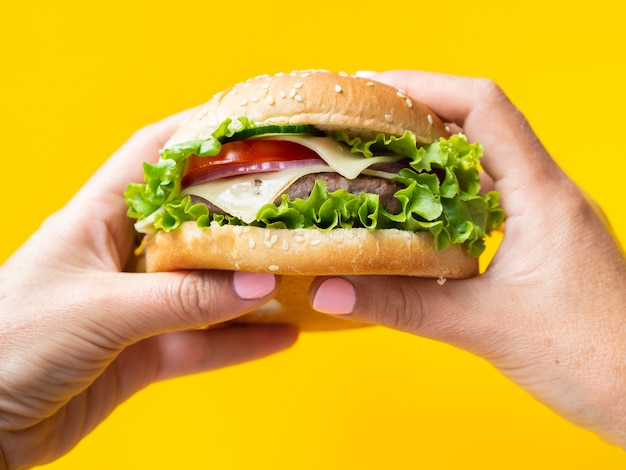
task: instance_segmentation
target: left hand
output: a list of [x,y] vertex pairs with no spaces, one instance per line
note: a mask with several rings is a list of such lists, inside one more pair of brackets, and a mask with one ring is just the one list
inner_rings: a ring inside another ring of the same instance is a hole
[[261,306],[271,298],[276,286],[274,276],[204,271],[142,274],[122,271],[134,252],[134,232],[131,221],[127,217],[123,193],[128,183],[142,179],[141,161],[158,156],[157,152],[182,118],[178,115],[149,126],[138,132],[107,162],[63,209],[49,217],[39,229],[0,269],[0,469],[4,457],[6,468],[25,468],[51,461],[67,452],[109,414],[116,406],[142,388],[155,381],[217,368],[258,358],[288,347],[296,340],[297,332],[291,327],[232,327],[208,329],[202,327],[228,320]]

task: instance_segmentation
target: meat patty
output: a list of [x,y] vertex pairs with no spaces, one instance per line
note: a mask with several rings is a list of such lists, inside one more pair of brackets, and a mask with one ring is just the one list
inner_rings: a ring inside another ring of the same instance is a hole
[[[371,193],[378,195],[383,206],[389,212],[394,214],[400,212],[401,208],[400,202],[393,196],[402,186],[389,179],[371,176],[361,175],[354,179],[348,179],[343,177],[337,173],[330,172],[326,173],[315,173],[303,176],[297,180],[283,193],[276,198],[274,204],[279,205],[283,194],[287,194],[291,200],[298,198],[306,200],[309,196],[314,187],[315,181],[320,180],[324,183],[329,192],[333,192],[337,190],[342,189],[352,194]],[[203,203],[207,205],[210,212],[218,214],[225,214],[223,210],[202,198],[198,196],[191,195],[193,203]]]

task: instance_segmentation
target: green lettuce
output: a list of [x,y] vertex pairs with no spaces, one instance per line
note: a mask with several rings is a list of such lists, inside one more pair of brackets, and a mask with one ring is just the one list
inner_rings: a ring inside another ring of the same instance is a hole
[[[132,183],[127,187],[124,195],[128,208],[128,216],[140,221],[156,213],[169,204],[177,205],[181,202],[177,198],[181,191],[180,185],[184,171],[187,158],[192,155],[207,157],[215,156],[219,154],[222,144],[232,141],[246,139],[256,135],[273,134],[297,134],[324,135],[321,131],[310,125],[270,126],[255,126],[246,117],[235,120],[227,119],[206,139],[184,142],[160,150],[160,160],[155,163],[144,163],[144,184]],[[159,224],[155,223],[155,227],[161,228]],[[166,226],[161,229],[167,230]]]
[[[470,255],[478,256],[484,251],[484,237],[503,222],[504,214],[499,205],[499,192],[480,193],[479,165],[483,147],[478,143],[469,143],[464,135],[458,134],[423,147],[418,147],[414,134],[407,132],[399,137],[380,134],[370,141],[351,137],[340,131],[332,137],[350,147],[351,152],[367,158],[377,155],[393,153],[407,156],[410,164],[394,178],[401,188],[394,194],[401,206],[399,213],[391,213],[381,204],[377,195],[365,193],[355,195],[342,190],[329,192],[322,181],[317,181],[308,199],[291,199],[284,194],[279,205],[269,204],[262,207],[252,225],[262,227],[295,229],[300,228],[314,228],[325,230],[340,228],[399,229],[413,231],[426,231],[432,233],[437,249],[442,250],[452,244],[462,244]],[[129,208],[128,215],[140,221],[147,218],[156,230],[174,230],[185,221],[195,221],[201,227],[208,227],[211,223],[244,225],[242,221],[234,217],[210,213],[205,204],[193,204],[189,196],[180,197],[180,184],[186,160],[190,155],[213,156],[218,154],[223,143],[263,134],[288,133],[321,135],[320,131],[311,126],[269,126],[257,127],[244,118],[236,121],[226,120],[207,140],[182,143],[162,150],[160,162],[144,165],[145,184],[130,184],[125,194]]]

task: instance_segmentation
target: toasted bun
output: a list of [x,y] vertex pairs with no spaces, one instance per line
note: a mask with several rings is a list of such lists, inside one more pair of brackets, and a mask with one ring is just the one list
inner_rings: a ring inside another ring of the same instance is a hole
[[[188,222],[172,232],[160,232],[146,237],[146,262],[148,271],[162,271],[188,269],[242,270],[283,275],[275,300],[263,308],[243,317],[243,321],[296,323],[302,330],[324,330],[353,327],[358,324],[314,312],[309,306],[308,295],[309,285],[316,275],[408,275],[441,279],[470,277],[477,274],[478,262],[457,245],[442,251],[436,251],[430,234],[391,230],[337,229],[326,232],[319,230],[283,230],[212,225],[207,229],[199,229],[194,222]],[[257,125],[312,125],[331,133],[336,130],[345,130],[350,136],[369,139],[381,132],[399,137],[407,130],[412,131],[421,145],[449,135],[446,127],[436,115],[420,103],[414,102],[400,90],[368,79],[322,71],[300,71],[291,73],[257,77],[220,92],[197,110],[172,136],[165,147],[184,142],[207,139],[225,119],[230,118],[237,124],[237,118],[246,117]]]
[[359,274],[364,275],[402,275],[437,278],[465,278],[477,274],[477,259],[468,255],[460,245],[454,245],[445,250],[437,251],[431,235],[427,232],[410,232],[396,229],[372,230],[363,228],[323,230],[309,229],[274,229],[245,226],[221,226],[214,222],[206,229],[198,228],[196,222],[185,222],[176,230],[169,232],[160,231],[146,237],[146,265],[148,271],[167,271],[183,269],[204,269],[237,270],[284,275],[303,275],[310,276]]
[[198,228],[195,222],[186,222],[173,232],[160,232],[146,237],[146,267],[149,272],[188,269],[240,270],[283,275],[275,300],[263,308],[241,318],[243,322],[287,323],[296,324],[303,330],[311,331],[348,328],[362,325],[321,314],[311,309],[308,299],[309,286],[315,276],[332,275],[402,275],[437,278],[438,283],[450,278],[466,278],[478,274],[478,260],[466,254],[460,246],[455,245],[441,251],[436,251],[431,235],[423,232],[410,232],[398,230],[338,229],[327,231],[308,229],[296,230],[233,226],[220,226],[216,223],[205,229]]
[[173,135],[166,145],[208,138],[215,129],[227,118],[235,119],[245,116],[258,125],[276,124],[281,125],[311,124],[325,131],[344,130],[353,136],[371,138],[381,132],[392,135],[400,136],[407,130],[412,131],[420,144],[430,143],[442,136],[446,137],[450,134],[439,118],[422,104],[411,100],[403,91],[378,82],[345,74],[339,74],[322,71],[301,71],[288,74],[257,77],[236,85],[217,94],[208,102],[197,110]]

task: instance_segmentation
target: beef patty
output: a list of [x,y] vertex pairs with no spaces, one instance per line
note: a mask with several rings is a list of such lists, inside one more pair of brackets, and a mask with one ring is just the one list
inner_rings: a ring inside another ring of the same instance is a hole
[[[306,200],[309,196],[314,187],[315,181],[320,180],[324,183],[329,192],[333,192],[337,190],[342,189],[352,194],[370,193],[378,195],[381,203],[387,211],[394,214],[401,211],[401,203],[393,196],[402,186],[391,180],[384,178],[371,176],[361,175],[354,179],[348,179],[343,177],[337,173],[329,172],[315,173],[303,176],[297,180],[284,192],[275,199],[274,204],[280,205],[283,193],[288,195],[291,200],[298,198]],[[191,198],[194,203],[201,203],[206,204],[210,212],[217,214],[226,214],[223,210],[204,199],[198,196],[192,195]]]

